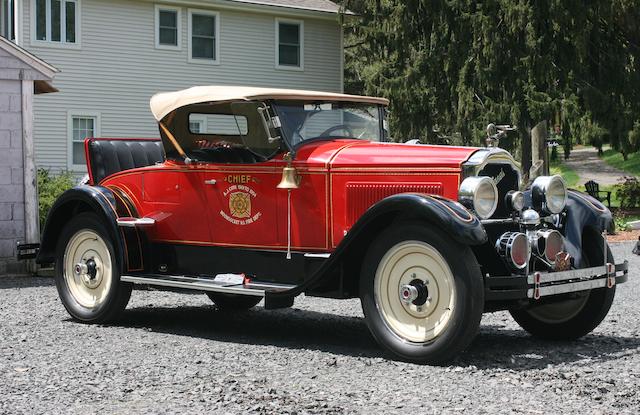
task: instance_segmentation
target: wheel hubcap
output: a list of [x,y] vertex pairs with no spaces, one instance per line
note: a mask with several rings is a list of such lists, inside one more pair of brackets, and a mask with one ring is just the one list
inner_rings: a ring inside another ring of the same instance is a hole
[[102,280],[102,273],[98,274],[99,267],[94,256],[84,262],[77,263],[74,268],[75,277],[79,278],[86,287],[93,289],[97,288],[100,284]]
[[419,241],[405,241],[394,246],[384,255],[377,269],[374,286],[376,305],[385,324],[404,341],[422,343],[433,341],[447,328],[455,305],[455,285],[453,275],[446,261],[438,251],[429,244]]
[[70,293],[79,304],[87,308],[94,308],[102,304],[106,298],[112,282],[112,270],[111,257],[107,245],[100,235],[91,230],[81,230],[70,239],[65,250],[63,269],[64,278]]

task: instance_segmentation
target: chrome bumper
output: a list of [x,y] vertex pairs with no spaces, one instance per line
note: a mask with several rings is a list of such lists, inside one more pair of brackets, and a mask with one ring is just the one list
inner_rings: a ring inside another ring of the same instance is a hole
[[622,263],[602,265],[594,267],[556,272],[534,272],[526,277],[522,275],[500,276],[485,276],[485,300],[492,301],[524,299],[537,300],[549,296],[601,288],[612,288],[617,284],[626,282],[628,278],[628,260]]
[[[528,298],[538,299],[545,296],[554,295],[606,287],[611,288],[617,283],[626,282],[628,271],[628,260],[620,264],[608,264],[595,267],[557,272],[550,273],[546,272],[537,272],[527,277],[528,283],[531,286],[526,293]],[[620,280],[617,279],[620,273]]]

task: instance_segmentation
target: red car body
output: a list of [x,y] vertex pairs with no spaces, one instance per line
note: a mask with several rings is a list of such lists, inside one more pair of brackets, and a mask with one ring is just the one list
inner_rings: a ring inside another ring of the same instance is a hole
[[[276,188],[286,164],[281,155],[262,163],[242,164],[199,163],[190,165],[170,160],[161,164],[115,173],[96,183],[90,177],[90,184],[104,186],[130,202],[139,216],[153,218],[157,224],[146,233],[150,241],[180,244],[282,250],[287,249],[287,192]],[[301,178],[299,189],[292,193],[292,249],[315,252],[332,252],[354,224],[368,208],[386,197],[401,193],[426,193],[456,200],[461,177],[461,165],[477,148],[374,143],[343,139],[311,143],[300,148],[293,164]],[[250,210],[239,212],[230,210],[230,199],[234,193],[249,194]],[[89,139],[86,143],[87,148],[94,139]]]

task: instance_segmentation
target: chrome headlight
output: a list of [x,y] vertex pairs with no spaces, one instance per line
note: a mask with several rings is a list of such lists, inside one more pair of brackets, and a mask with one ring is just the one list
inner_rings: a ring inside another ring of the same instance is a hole
[[468,208],[473,209],[478,216],[482,219],[486,219],[491,217],[495,211],[498,203],[498,191],[495,182],[492,178],[484,176],[467,177],[462,183],[459,190],[459,202]]
[[567,187],[565,181],[561,176],[556,175],[554,176],[541,176],[535,179],[532,185],[532,199],[534,206],[538,209],[543,209],[549,213],[556,214],[562,212],[566,205],[567,199]]
[[520,212],[524,207],[525,201],[524,192],[511,190],[506,194],[505,199],[507,209]]

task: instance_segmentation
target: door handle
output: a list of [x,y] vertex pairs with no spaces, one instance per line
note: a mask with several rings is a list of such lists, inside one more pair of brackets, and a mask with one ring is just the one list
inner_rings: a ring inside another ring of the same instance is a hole
[[209,179],[204,181],[204,183],[207,185],[215,185],[217,182],[217,180],[213,179]]

